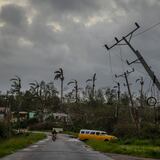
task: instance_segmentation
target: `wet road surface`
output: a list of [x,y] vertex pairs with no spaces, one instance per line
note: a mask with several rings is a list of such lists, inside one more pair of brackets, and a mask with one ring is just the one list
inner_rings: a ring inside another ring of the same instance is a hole
[[42,140],[35,144],[30,146],[27,148],[20,150],[17,152],[13,154],[0,159],[1,160],[112,160],[112,159],[105,155],[96,151],[94,151],[86,146],[84,143],[76,139],[72,138],[71,139],[68,135],[60,134],[59,134],[55,142],[52,141],[50,136],[48,136],[48,138],[44,140]]

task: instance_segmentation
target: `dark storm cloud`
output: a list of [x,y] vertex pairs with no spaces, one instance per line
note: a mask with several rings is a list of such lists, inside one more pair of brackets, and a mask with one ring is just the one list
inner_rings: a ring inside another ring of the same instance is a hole
[[25,13],[24,8],[11,4],[13,5],[7,5],[2,7],[1,10],[0,15],[0,19],[9,25],[16,27],[20,27],[20,28],[25,26],[27,24],[26,21],[26,17]]
[[14,4],[10,4],[8,5],[2,6],[0,13],[0,23],[5,25],[0,30],[0,53],[3,57],[11,55],[17,52],[18,46],[18,40],[19,38],[24,36],[27,30],[28,25],[27,20],[25,9]]
[[[107,42],[110,46],[113,42],[114,36],[120,37],[134,28],[134,21],[140,22],[141,28],[137,33],[143,30],[153,24],[159,21],[160,13],[159,9],[160,5],[158,0],[152,1],[148,0],[143,1],[131,0],[52,0],[28,0],[28,5],[21,6],[15,3],[7,4],[2,6],[0,13],[0,66],[1,80],[0,87],[7,90],[9,78],[15,75],[19,75],[23,78],[26,89],[29,82],[35,80],[53,80],[53,71],[60,67],[64,67],[65,79],[66,82],[73,78],[78,80],[81,85],[85,86],[85,80],[91,77],[96,72],[98,76],[97,83],[96,81],[98,87],[105,86],[111,86],[113,85],[110,67],[109,54],[103,46]],[[132,42],[135,48],[140,50],[148,62],[158,74],[159,62],[159,41],[160,37],[158,27],[140,36],[135,37]],[[121,74],[123,70],[119,54],[119,48],[111,50],[113,74]],[[122,47],[122,54],[125,59],[133,60],[137,57],[126,47]],[[131,78],[133,81],[142,74],[139,72],[135,72]],[[139,64],[136,68],[134,64],[135,69],[145,72]],[[125,69],[129,68],[124,63]]]
[[92,11],[90,10],[94,11],[100,8],[101,7],[98,1],[96,0],[91,0],[93,1],[89,0],[44,0],[46,1],[42,0],[31,0],[32,4],[34,4],[37,8],[37,6],[42,7],[44,7],[44,9],[52,8],[54,12],[55,11],[63,14],[65,12],[82,12],[82,10],[85,11],[89,11],[87,10]]

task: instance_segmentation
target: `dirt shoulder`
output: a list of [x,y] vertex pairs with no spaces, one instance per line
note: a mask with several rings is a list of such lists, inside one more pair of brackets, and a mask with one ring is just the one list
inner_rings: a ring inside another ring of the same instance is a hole
[[144,158],[137,157],[125,155],[110,153],[106,153],[104,154],[110,157],[115,160],[156,160],[158,159]]

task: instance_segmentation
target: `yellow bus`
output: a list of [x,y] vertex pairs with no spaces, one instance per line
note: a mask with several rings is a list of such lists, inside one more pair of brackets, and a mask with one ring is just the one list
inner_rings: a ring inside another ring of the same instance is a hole
[[115,140],[118,138],[112,135],[109,135],[104,131],[95,130],[81,129],[79,133],[79,134],[78,138],[83,141],[92,139],[95,140],[99,140],[106,141]]

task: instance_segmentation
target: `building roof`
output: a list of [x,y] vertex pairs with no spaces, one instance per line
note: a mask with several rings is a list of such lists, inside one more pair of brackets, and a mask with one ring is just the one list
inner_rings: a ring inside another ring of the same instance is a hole
[[9,108],[5,107],[0,107],[0,112],[6,112],[10,110]]

